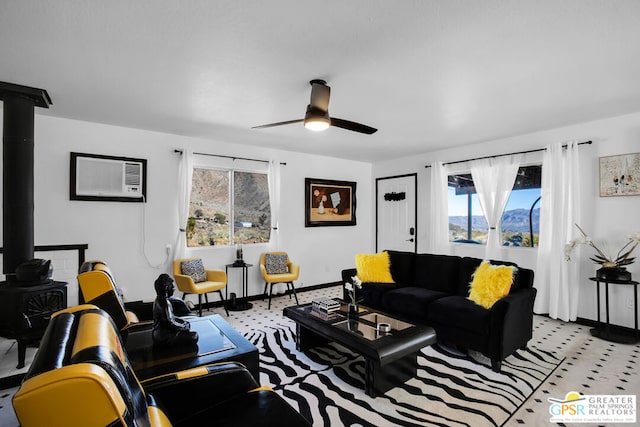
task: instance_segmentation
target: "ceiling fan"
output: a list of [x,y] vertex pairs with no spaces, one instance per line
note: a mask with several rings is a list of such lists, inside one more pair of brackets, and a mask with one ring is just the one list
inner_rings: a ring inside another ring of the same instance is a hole
[[373,134],[378,130],[363,124],[350,121],[329,116],[328,109],[330,94],[330,88],[324,80],[316,79],[310,81],[311,87],[311,92],[310,103],[307,107],[305,118],[262,125],[253,127],[255,129],[272,127],[302,122],[306,128],[315,131],[321,131],[326,129],[330,126],[332,126],[366,134]]

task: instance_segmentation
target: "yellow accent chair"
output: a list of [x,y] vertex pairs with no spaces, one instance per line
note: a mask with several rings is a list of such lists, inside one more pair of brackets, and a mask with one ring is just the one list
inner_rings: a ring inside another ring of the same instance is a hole
[[183,299],[188,294],[198,294],[199,316],[202,316],[202,295],[204,295],[206,303],[209,303],[207,294],[210,292],[218,292],[227,316],[229,315],[224,298],[221,291],[227,286],[227,276],[225,271],[219,270],[205,269],[200,258],[189,258],[187,259],[178,259],[173,261],[173,272],[176,285],[179,291],[183,293]]
[[269,286],[269,300],[268,309],[270,309],[271,303],[273,285],[279,283],[285,283],[287,286],[287,290],[291,289],[290,298],[292,292],[298,305],[299,305],[293,281],[298,280],[299,276],[300,268],[298,264],[291,261],[288,256],[287,252],[277,251],[279,252],[268,252],[262,253],[259,262],[261,274],[265,282],[263,294],[263,299],[267,291],[267,286]]
[[309,426],[312,425],[279,395],[267,387],[261,387],[245,367],[237,362],[221,362],[168,373],[140,381],[133,369],[119,333],[109,314],[93,305],[85,304],[58,311],[51,318],[34,359],[19,388],[11,400],[20,426],[27,427],[149,426],[154,427],[179,426]]

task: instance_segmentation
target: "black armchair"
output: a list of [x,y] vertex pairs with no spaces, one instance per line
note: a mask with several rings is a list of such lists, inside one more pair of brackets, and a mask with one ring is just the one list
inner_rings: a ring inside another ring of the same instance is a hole
[[59,311],[52,317],[33,362],[13,400],[15,412],[22,427],[41,426],[104,426],[108,425],[129,426],[184,426],[205,425],[228,426],[246,425],[259,426],[309,426],[310,424],[283,399],[269,388],[259,386],[245,367],[237,363],[214,364],[168,374],[140,382],[130,364],[118,331],[108,314],[94,306],[87,304]]

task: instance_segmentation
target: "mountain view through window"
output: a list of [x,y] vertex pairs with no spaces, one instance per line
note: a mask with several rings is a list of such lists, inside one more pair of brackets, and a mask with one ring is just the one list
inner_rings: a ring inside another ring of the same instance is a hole
[[[538,245],[541,184],[541,165],[520,167],[515,182],[501,219],[502,242],[503,246],[529,247]],[[449,241],[461,243],[486,244],[488,233],[488,226],[478,199],[471,174],[458,174],[448,176],[449,228]]]
[[258,172],[233,171],[208,168],[193,168],[192,185],[187,226],[187,246],[191,247],[259,243],[269,242],[271,227],[271,216],[267,174]]

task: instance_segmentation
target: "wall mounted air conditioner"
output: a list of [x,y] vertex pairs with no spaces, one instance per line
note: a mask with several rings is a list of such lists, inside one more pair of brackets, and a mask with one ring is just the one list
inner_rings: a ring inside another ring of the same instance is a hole
[[146,174],[147,160],[143,159],[80,153],[71,152],[70,169],[70,200],[103,201],[146,202]]

